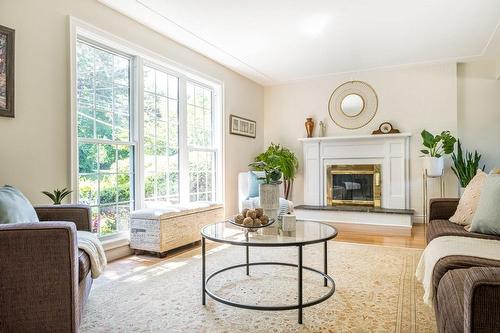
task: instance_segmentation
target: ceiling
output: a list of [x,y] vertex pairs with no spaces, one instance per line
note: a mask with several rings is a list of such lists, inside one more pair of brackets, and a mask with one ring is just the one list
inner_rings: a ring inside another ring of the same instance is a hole
[[103,3],[180,43],[218,62],[263,85],[272,85],[333,74],[412,64],[447,61],[460,61],[497,52],[488,50],[490,45],[498,45],[500,34],[497,30],[500,20],[500,0],[280,0],[181,0],[98,0]]

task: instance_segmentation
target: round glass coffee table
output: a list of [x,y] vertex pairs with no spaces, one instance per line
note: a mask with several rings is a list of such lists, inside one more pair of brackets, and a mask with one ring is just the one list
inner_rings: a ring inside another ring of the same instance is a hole
[[[201,232],[202,240],[202,304],[206,305],[206,294],[215,300],[224,304],[241,308],[256,310],[276,311],[298,309],[298,324],[302,323],[302,312],[303,308],[318,304],[326,300],[335,293],[335,281],[328,275],[327,266],[327,251],[328,245],[327,241],[337,236],[337,230],[333,227],[324,223],[309,221],[298,221],[292,226],[284,229],[278,221],[272,225],[259,229],[255,232],[246,232],[245,228],[239,227],[227,222],[220,222],[208,225],[202,228]],[[217,295],[207,288],[209,281],[217,275],[232,269],[246,267],[246,275],[250,275],[250,266],[275,265],[296,267],[298,271],[298,304],[286,305],[252,305],[233,302]],[[206,239],[216,242],[246,247],[246,263],[230,266],[216,271],[206,276]],[[296,247],[298,251],[298,264],[279,262],[249,262],[249,247]],[[303,302],[303,269],[319,274],[323,277],[325,287],[330,286],[329,291],[321,297],[311,301]],[[323,272],[303,265],[303,246],[317,243],[324,243]]]

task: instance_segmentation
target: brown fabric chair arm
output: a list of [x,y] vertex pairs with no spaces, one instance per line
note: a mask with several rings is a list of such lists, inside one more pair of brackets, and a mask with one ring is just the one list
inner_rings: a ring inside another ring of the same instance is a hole
[[25,223],[0,225],[0,332],[77,332],[79,323],[77,317],[78,295],[78,264],[76,230],[75,225],[70,222],[48,222],[44,223]]
[[475,267],[467,270],[464,282],[464,332],[500,332],[500,267]]
[[436,220],[448,220],[455,212],[457,208],[459,200],[458,198],[438,198],[429,200],[429,221]]
[[36,206],[35,210],[41,222],[50,221],[66,221],[75,223],[78,229],[76,230],[91,231],[91,211],[89,206],[83,205],[49,205],[47,206]]
[[448,271],[458,269],[466,269],[474,267],[496,267],[500,268],[500,261],[496,260],[469,256],[459,255],[453,255],[442,258],[438,261],[434,267],[433,274],[433,285],[436,291],[438,286],[441,279]]

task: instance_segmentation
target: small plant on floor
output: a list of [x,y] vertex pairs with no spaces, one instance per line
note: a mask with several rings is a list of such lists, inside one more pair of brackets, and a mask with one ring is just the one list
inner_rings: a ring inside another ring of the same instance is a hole
[[47,191],[42,191],[42,193],[49,197],[53,202],[54,205],[60,205],[63,199],[71,193],[73,192],[71,191],[66,188],[62,189],[54,189],[52,193]]
[[249,164],[250,167],[257,171],[262,171],[265,173],[265,177],[263,177],[259,178],[259,179],[263,180],[265,184],[280,184],[281,182],[280,180],[282,176],[282,173],[279,167],[273,166],[263,161],[257,161],[259,162],[254,162]]
[[[477,150],[473,153],[467,151],[463,152],[460,140],[458,140],[457,151],[452,153],[452,159],[454,164],[451,168],[459,180],[462,188],[465,188],[476,174],[479,168],[479,164],[481,157]],[[484,171],[486,165],[483,165],[481,169]]]

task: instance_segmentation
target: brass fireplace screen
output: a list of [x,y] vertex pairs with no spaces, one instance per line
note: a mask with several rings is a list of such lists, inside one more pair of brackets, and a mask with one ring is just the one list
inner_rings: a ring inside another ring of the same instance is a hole
[[376,207],[381,207],[381,169],[380,165],[371,164],[369,165],[331,165],[327,167],[326,175],[327,183],[326,192],[327,204],[332,206],[337,205],[362,205]]

